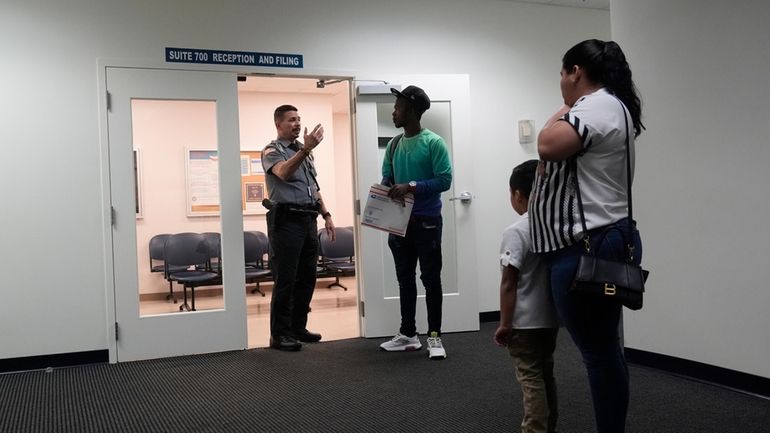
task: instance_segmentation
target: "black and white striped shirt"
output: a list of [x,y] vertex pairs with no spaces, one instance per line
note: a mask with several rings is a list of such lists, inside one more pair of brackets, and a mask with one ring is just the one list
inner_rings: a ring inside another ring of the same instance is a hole
[[[600,89],[579,99],[561,120],[569,122],[581,138],[584,149],[575,156],[563,161],[542,162],[537,172],[530,199],[529,208],[532,242],[532,251],[540,253],[558,250],[571,245],[582,239],[584,235],[578,207],[576,185],[579,184],[587,230],[609,225],[627,216],[626,169],[625,163],[626,115],[630,129],[633,124],[630,116],[616,97],[608,93],[606,89]],[[629,130],[629,142],[633,170],[634,148],[634,132]]]

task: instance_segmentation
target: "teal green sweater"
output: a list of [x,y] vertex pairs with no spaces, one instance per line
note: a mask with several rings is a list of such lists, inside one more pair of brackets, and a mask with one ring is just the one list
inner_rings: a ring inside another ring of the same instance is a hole
[[387,185],[407,183],[411,181],[416,181],[415,203],[411,214],[434,216],[440,215],[441,211],[440,193],[450,188],[452,179],[452,168],[445,142],[441,137],[428,129],[424,128],[420,133],[412,137],[402,137],[399,142],[393,155],[391,165],[391,153],[392,139],[387,145],[382,167],[383,184]]

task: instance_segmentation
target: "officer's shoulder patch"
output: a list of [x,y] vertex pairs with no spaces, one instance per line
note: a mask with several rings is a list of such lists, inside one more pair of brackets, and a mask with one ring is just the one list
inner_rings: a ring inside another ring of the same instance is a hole
[[268,147],[263,151],[263,155],[267,155],[274,152],[278,152],[276,151],[278,150],[273,147]]

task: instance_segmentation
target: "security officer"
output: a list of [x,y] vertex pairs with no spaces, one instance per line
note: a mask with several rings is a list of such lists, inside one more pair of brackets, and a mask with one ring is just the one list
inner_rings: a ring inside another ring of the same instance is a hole
[[316,281],[316,268],[318,256],[317,216],[322,214],[326,229],[333,241],[336,237],[335,226],[319,192],[312,151],[323,139],[323,127],[319,124],[309,133],[304,129],[304,145],[297,140],[301,131],[300,117],[295,106],[283,105],[275,109],[274,120],[278,137],[264,148],[262,158],[269,196],[267,219],[270,244],[272,250],[270,262],[274,280],[274,287],[272,292],[270,326],[271,330],[270,347],[286,351],[296,351],[301,349],[301,342],[316,342],[321,340],[321,335],[307,330],[307,317]]

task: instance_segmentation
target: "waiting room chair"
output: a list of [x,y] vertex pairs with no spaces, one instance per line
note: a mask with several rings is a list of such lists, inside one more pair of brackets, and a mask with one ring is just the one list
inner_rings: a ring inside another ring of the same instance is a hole
[[342,227],[336,228],[336,240],[332,241],[325,229],[319,230],[319,254],[321,258],[321,265],[325,271],[321,276],[331,276],[335,277],[335,281],[326,287],[330,288],[337,285],[347,291],[347,287],[341,284],[339,278],[342,277],[355,275],[355,269],[354,234],[352,228]]
[[[152,237],[149,242],[149,248],[150,270],[152,272],[164,272],[164,279],[167,279],[169,283],[169,293],[166,297],[167,300],[172,300],[175,304],[177,301],[173,292],[173,282],[167,278],[165,261],[164,260],[164,245],[170,234],[159,234]],[[182,267],[178,267],[172,270],[176,271],[185,270],[186,268]],[[156,261],[160,261],[162,263],[156,263]]]
[[201,234],[204,236],[206,243],[209,248],[210,258],[206,263],[200,266],[200,270],[204,270],[221,274],[221,234],[216,232],[205,232]]
[[[164,245],[164,256],[166,267],[165,271],[170,281],[176,281],[183,286],[184,301],[179,310],[195,311],[195,287],[214,284],[221,279],[219,273],[196,269],[201,264],[210,262],[210,247],[203,234],[195,233],[180,233],[169,236]],[[191,289],[191,306],[187,302],[187,287]],[[173,271],[182,267],[186,270]]]
[[268,236],[264,232],[260,231],[247,231],[250,233],[254,234],[259,240],[261,247],[265,252],[261,258],[261,263],[253,262],[246,262],[247,265],[258,266],[265,269],[269,269],[269,249],[270,249]]
[[271,271],[264,266],[264,256],[268,253],[267,237],[262,238],[259,234],[265,235],[261,232],[244,231],[244,257],[246,265],[245,270],[245,280],[247,284],[256,283],[256,287],[250,293],[260,293],[264,298],[265,294],[260,288],[260,282],[272,279]]

